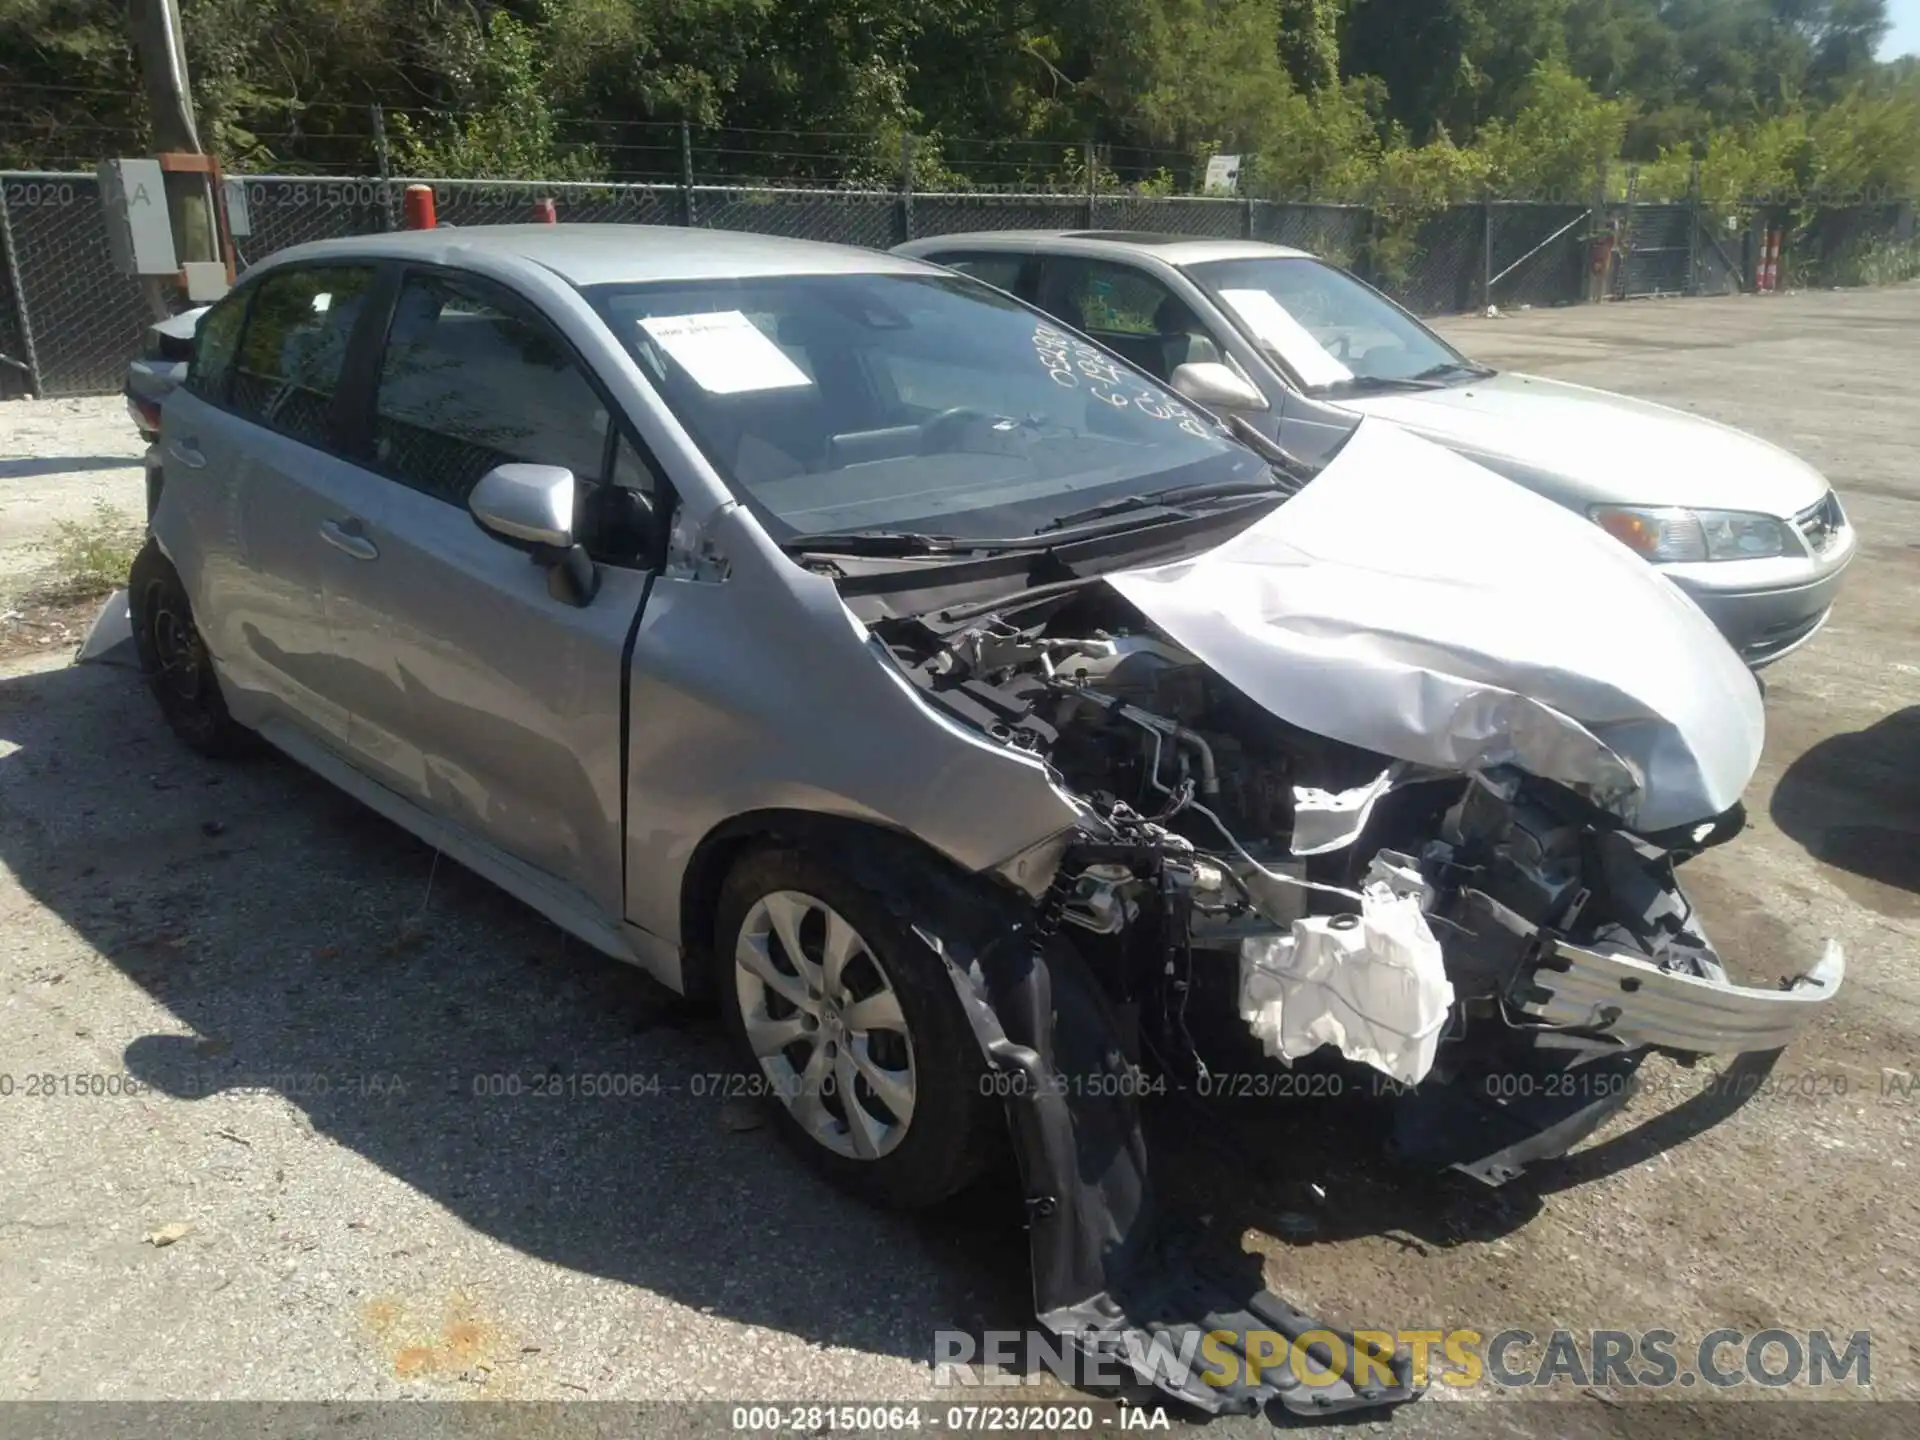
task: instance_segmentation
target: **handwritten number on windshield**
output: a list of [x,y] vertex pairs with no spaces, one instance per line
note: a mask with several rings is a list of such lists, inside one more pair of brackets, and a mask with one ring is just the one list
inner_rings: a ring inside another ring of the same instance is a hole
[[1123,372],[1095,347],[1073,339],[1053,327],[1043,324],[1036,326],[1033,339],[1036,354],[1054,382],[1064,388],[1085,388],[1089,397],[1120,409],[1132,408],[1153,419],[1177,422],[1181,430],[1201,438],[1210,438],[1210,433],[1186,407],[1167,397],[1142,389],[1136,391]]

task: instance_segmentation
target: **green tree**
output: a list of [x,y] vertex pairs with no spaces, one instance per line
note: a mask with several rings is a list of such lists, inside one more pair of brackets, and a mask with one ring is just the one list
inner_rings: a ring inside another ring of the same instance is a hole
[[1346,0],[1277,0],[1279,54],[1295,86],[1309,92],[1331,90],[1340,81],[1340,30]]

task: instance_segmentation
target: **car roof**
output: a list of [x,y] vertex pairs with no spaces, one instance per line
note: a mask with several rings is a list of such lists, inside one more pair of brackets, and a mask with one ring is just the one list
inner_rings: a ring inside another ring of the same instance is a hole
[[894,254],[918,257],[959,249],[980,251],[1038,252],[1095,257],[1138,259],[1148,255],[1178,267],[1220,260],[1267,257],[1314,258],[1306,251],[1249,240],[1209,238],[1158,232],[1111,230],[1034,229],[967,232],[917,239],[895,248]]
[[575,285],[807,274],[930,273],[930,267],[888,252],[745,232],[633,224],[535,224],[452,226],[323,240],[276,251],[261,267],[328,260],[395,259],[456,266],[479,255],[539,265]]

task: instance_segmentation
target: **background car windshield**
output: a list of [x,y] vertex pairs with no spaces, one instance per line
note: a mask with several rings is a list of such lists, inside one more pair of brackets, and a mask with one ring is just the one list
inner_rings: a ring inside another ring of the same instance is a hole
[[1188,273],[1238,319],[1251,338],[1277,355],[1311,389],[1330,393],[1370,381],[1408,380],[1469,363],[1460,354],[1385,298],[1340,270],[1308,258],[1257,258],[1205,263],[1190,267]]
[[1113,495],[1262,476],[1265,465],[1159,386],[1007,297],[963,277],[836,273],[595,288],[592,297],[714,467],[783,539],[799,534],[882,528],[996,538],[1028,534],[1061,515]]

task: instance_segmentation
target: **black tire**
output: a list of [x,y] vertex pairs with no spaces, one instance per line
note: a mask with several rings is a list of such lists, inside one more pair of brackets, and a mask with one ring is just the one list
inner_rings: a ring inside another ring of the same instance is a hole
[[760,900],[780,892],[796,892],[824,903],[856,931],[897,997],[912,1049],[914,1100],[911,1117],[894,1149],[870,1159],[839,1153],[809,1132],[777,1092],[764,1101],[783,1140],[833,1184],[860,1198],[891,1209],[914,1210],[932,1207],[977,1181],[1004,1147],[1004,1105],[992,1095],[986,1063],[941,958],[876,896],[823,861],[791,849],[769,848],[750,852],[735,865],[720,893],[715,934],[715,977],[722,1017],[747,1077],[757,1085],[768,1078],[748,1039],[734,958],[744,924]]
[[134,559],[129,578],[128,599],[131,625],[142,672],[170,728],[187,746],[211,758],[226,758],[246,753],[254,743],[253,733],[231,718],[185,591],[174,568],[151,539]]

